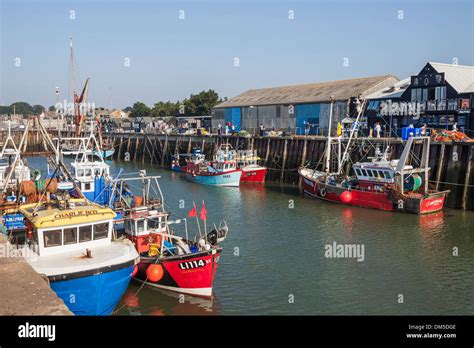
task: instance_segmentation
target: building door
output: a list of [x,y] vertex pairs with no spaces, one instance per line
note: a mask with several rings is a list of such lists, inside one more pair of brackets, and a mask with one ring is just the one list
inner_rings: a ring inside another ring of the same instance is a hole
[[239,108],[226,108],[224,112],[225,117],[224,122],[225,124],[229,123],[234,126],[234,130],[239,133],[241,129],[241,109]]

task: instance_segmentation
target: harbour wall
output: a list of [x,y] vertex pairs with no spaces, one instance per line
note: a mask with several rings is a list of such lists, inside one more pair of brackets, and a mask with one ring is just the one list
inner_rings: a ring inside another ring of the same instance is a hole
[[[204,136],[190,135],[173,135],[134,133],[109,133],[104,135],[104,140],[114,145],[115,151],[113,158],[119,161],[131,161],[169,167],[175,153],[190,153],[196,147],[201,148],[208,158],[217,151],[220,144],[227,143],[231,144],[234,149],[255,149],[262,160],[262,164],[269,168],[267,182],[283,184],[302,187],[297,168],[302,165],[313,167],[318,165],[322,168],[326,146],[327,138],[318,136],[310,137],[261,137],[257,136],[249,137],[208,135]],[[469,210],[474,210],[474,143],[432,143],[430,147],[429,158],[431,188],[439,190],[451,190],[446,203],[449,208]],[[350,158],[353,163],[361,160],[365,160],[374,155],[377,145],[382,151],[389,143],[393,150],[393,158],[399,158],[403,150],[403,144],[401,139],[373,139],[357,138],[350,152]],[[34,131],[30,131],[24,153],[27,156],[44,154],[46,148],[41,139]],[[414,152],[417,157],[421,159],[421,146],[416,144]],[[0,132],[0,139],[5,139],[7,132]],[[62,132],[61,137],[74,136]],[[16,142],[18,145],[20,135],[16,133]],[[344,170],[349,171],[350,162]],[[53,137],[58,136],[52,132]]]
[[2,280],[0,284],[0,315],[60,315],[73,315],[64,303],[54,292],[49,286],[47,278],[37,273],[26,261],[23,257],[14,256],[15,249],[9,243],[4,235],[0,235],[0,251],[4,254],[0,258],[0,276]]

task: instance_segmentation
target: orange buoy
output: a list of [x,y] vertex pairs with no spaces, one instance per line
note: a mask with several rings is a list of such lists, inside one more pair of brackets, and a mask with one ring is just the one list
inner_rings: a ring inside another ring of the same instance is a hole
[[349,203],[352,199],[352,193],[349,191],[345,191],[341,194],[340,198],[341,196],[341,201],[344,203]]
[[164,272],[163,267],[159,264],[152,264],[150,265],[149,265],[146,271],[146,275],[148,280],[152,282],[158,282],[163,276]]

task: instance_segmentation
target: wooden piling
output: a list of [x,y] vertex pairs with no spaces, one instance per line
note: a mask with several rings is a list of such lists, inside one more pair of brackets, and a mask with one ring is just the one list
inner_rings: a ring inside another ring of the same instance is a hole
[[437,171],[436,177],[436,181],[435,190],[439,190],[439,186],[441,178],[442,169],[443,167],[445,154],[445,150],[446,146],[445,143],[442,143],[441,145]]
[[464,185],[462,199],[462,209],[466,210],[467,208],[468,210],[468,194],[470,186],[470,177],[472,169],[473,163],[473,148],[474,146],[469,146],[468,159],[468,160],[466,164],[466,172],[464,181]]

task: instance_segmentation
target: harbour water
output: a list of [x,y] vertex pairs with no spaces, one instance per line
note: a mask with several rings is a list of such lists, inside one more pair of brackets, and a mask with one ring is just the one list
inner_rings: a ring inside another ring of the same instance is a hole
[[[208,224],[225,219],[229,227],[229,235],[223,244],[224,249],[219,264],[212,301],[163,292],[132,282],[117,309],[116,314],[121,315],[335,315],[343,314],[362,315],[403,315],[474,314],[474,212],[449,210],[433,215],[421,216],[392,213],[343,206],[303,197],[297,189],[274,186],[243,186],[239,188],[224,188],[196,185],[185,180],[184,175],[144,164],[111,161],[111,173],[117,173],[122,167],[127,176],[146,168],[148,175],[159,175],[167,209],[179,217],[185,217],[195,201],[199,209],[204,199],[208,213]],[[363,262],[353,258],[329,258],[325,256],[326,246],[334,244],[357,244],[364,247]],[[190,230],[196,231],[195,221],[188,219]],[[36,159],[29,164],[37,168]]]

